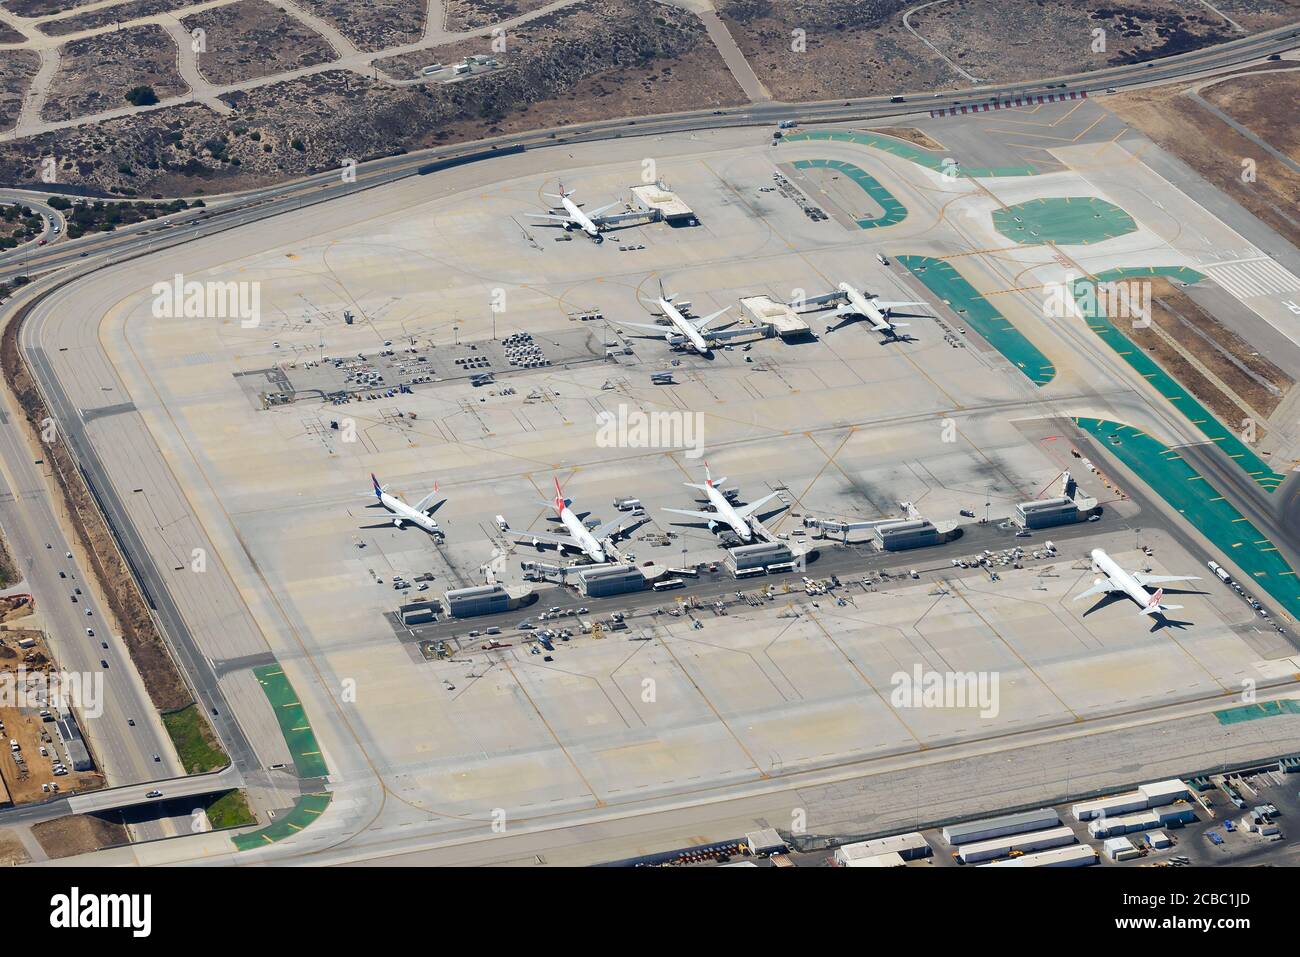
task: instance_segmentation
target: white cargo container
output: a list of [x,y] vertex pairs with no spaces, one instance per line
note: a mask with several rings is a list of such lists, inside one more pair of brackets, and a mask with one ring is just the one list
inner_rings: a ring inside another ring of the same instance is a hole
[[1026,852],[1061,846],[1075,843],[1076,839],[1072,830],[1067,825],[1051,829],[1027,834],[1010,835],[961,847],[957,854],[964,863],[976,863],[1007,856],[1014,851]]
[[996,861],[981,865],[981,867],[1063,867],[1086,866],[1096,864],[1098,855],[1092,847],[1084,844],[1076,844],[1027,854],[1019,857]]

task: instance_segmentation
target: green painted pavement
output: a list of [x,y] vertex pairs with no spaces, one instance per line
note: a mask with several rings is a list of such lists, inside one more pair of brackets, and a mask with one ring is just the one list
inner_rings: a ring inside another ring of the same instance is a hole
[[291,684],[278,664],[256,667],[253,672],[270,702],[294,762],[299,778],[325,777],[329,772],[310,724]]
[[924,167],[941,173],[950,169],[957,175],[982,178],[1039,175],[1038,170],[1029,165],[998,167],[963,167],[953,158],[945,154],[921,148],[904,140],[866,131],[840,130],[818,130],[796,133],[785,137],[785,142],[812,141],[848,142],[884,151]]
[[1228,725],[1285,714],[1300,714],[1300,702],[1289,699],[1265,702],[1214,712],[1215,716],[1221,725]]
[[[1071,291],[1090,328],[1140,375],[1149,382],[1192,424],[1244,470],[1262,488],[1272,493],[1286,477],[1272,470],[1264,460],[1232,431],[1226,427],[1170,374],[1115,326],[1106,316],[1097,314],[1105,297],[1096,294],[1090,287],[1093,280],[1076,280]],[[1098,284],[1152,276],[1164,276],[1188,283],[1200,282],[1206,277],[1195,270],[1184,267],[1146,267],[1105,271],[1094,278]]]
[[905,206],[886,189],[880,182],[856,165],[836,160],[813,159],[796,161],[792,165],[798,169],[834,169],[848,176],[868,194],[882,209],[883,215],[876,219],[857,219],[857,224],[864,229],[884,227],[902,222],[907,216],[908,212]]
[[1090,197],[1054,197],[1036,199],[995,210],[992,215],[993,223],[998,232],[1015,242],[1023,244],[1050,242],[1060,245],[1084,245],[1109,239],[1136,231],[1137,225],[1131,216],[1121,208],[1101,199]]
[[1080,427],[1096,436],[1101,443],[1226,555],[1263,590],[1269,594],[1293,617],[1300,619],[1300,582],[1273,543],[1268,539],[1174,450],[1129,425],[1100,419],[1075,418]]
[[969,283],[951,264],[927,256],[897,255],[896,260],[915,275],[934,295],[948,303],[952,309],[968,321],[976,331],[1038,386],[1048,385],[1056,375],[1053,363],[981,295]]
[[327,809],[333,797],[328,792],[301,795],[290,812],[267,826],[248,833],[232,836],[232,840],[238,851],[245,851],[275,843],[304,829],[312,823]]

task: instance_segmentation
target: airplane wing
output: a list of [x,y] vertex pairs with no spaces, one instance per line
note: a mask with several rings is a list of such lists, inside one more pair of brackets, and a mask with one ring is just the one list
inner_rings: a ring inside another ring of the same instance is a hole
[[714,521],[720,521],[719,515],[715,512],[704,512],[684,509],[664,508],[663,511],[699,519]]
[[723,309],[702,318],[693,319],[689,320],[695,327],[698,331],[702,331],[707,327],[708,323],[718,318],[728,311],[731,307],[727,307]]
[[606,538],[620,530],[624,522],[627,520],[628,516],[620,516],[598,525],[591,529],[591,534],[598,540]]
[[435,501],[440,493],[436,487],[431,492],[417,503],[413,508],[418,512],[425,513]]
[[585,213],[594,223],[600,215],[606,211],[621,204],[617,201],[587,212]]
[[1134,572],[1133,577],[1139,584],[1144,586],[1149,585],[1196,580],[1200,580],[1200,576],[1165,576],[1147,575]]
[[542,543],[560,546],[581,547],[569,534],[561,534],[544,531],[531,531],[513,530],[507,534],[515,542],[525,544]]
[[527,215],[534,218],[542,219],[565,223],[573,221],[572,217],[565,215],[559,215],[535,213],[528,213]]
[[735,510],[740,517],[747,518],[752,515],[767,502],[777,497],[778,493],[774,492],[760,499],[735,508]]
[[883,309],[889,309],[919,306],[928,306],[929,304],[925,302],[911,301],[889,301],[877,300],[876,305]]
[[1075,596],[1073,600],[1076,601],[1084,598],[1107,593],[1118,590],[1114,584],[1108,579],[1103,579],[1085,591]]
[[657,325],[629,322],[615,319],[614,322],[619,325],[637,329],[644,330],[663,336],[671,332],[671,327]]

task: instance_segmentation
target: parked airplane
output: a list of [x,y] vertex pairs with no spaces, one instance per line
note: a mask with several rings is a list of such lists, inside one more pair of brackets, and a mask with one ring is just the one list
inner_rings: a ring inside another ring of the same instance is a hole
[[[373,492],[378,502],[367,507],[383,507],[393,514],[391,524],[399,529],[408,523],[436,535],[443,534],[437,523],[431,516],[443,502],[434,502],[440,492],[435,481],[434,490],[413,506],[388,493],[388,485],[381,486],[374,474],[371,474]],[[362,527],[366,528],[385,528],[389,523]]]
[[575,191],[571,190],[566,191],[560,182],[560,194],[544,194],[549,198],[558,200],[566,215],[533,213],[527,214],[534,217],[562,223],[566,231],[576,228],[580,229],[596,243],[603,242],[602,230],[608,227],[611,217],[602,216],[606,211],[619,205],[618,201],[596,209],[588,213],[583,211],[579,204],[574,203],[571,198]]
[[726,482],[726,476],[714,481],[705,461],[706,482],[702,485],[693,483],[683,483],[688,487],[703,491],[715,511],[709,512],[703,511],[668,508],[662,510],[707,521],[711,531],[723,524],[727,525],[745,542],[753,541],[754,533],[748,519],[757,512],[760,507],[776,496],[774,492],[757,501],[739,506],[733,505],[720,487]]
[[1146,590],[1146,585],[1198,580],[1200,576],[1159,576],[1126,572],[1103,550],[1098,548],[1090,551],[1092,562],[1107,578],[1097,578],[1092,587],[1076,596],[1074,600],[1105,593],[1122,592],[1138,604],[1143,615],[1154,615],[1183,607],[1180,605],[1162,605],[1164,588],[1157,589],[1153,595]]
[[888,341],[901,338],[896,330],[907,327],[908,323],[897,323],[892,321],[892,311],[901,308],[927,306],[926,302],[906,301],[883,301],[877,296],[867,296],[847,282],[840,282],[837,287],[838,291],[813,301],[828,302],[840,299],[847,300],[835,308],[835,315],[839,316],[860,317],[867,320],[874,331],[884,332]]
[[663,337],[671,347],[687,349],[703,356],[709,356],[714,343],[727,339],[745,335],[753,335],[755,330],[747,327],[738,329],[708,330],[708,324],[730,310],[729,306],[702,318],[687,317],[684,312],[690,305],[689,301],[675,303],[676,295],[664,294],[661,283],[660,296],[656,303],[670,323],[669,327],[615,320],[618,324],[656,334]]
[[557,519],[565,526],[568,534],[539,531],[508,531],[512,540],[536,547],[545,544],[554,546],[562,550],[566,548],[583,552],[596,563],[603,563],[609,560],[606,545],[607,541],[619,531],[628,516],[620,516],[588,530],[581,517],[570,510],[571,501],[563,495],[559,481],[555,478],[555,497],[549,505],[555,508]]

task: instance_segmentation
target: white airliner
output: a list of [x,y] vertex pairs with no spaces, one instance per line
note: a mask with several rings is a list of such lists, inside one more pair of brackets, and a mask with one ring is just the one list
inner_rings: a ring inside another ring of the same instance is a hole
[[1147,585],[1198,580],[1200,576],[1159,576],[1126,572],[1103,549],[1093,549],[1090,554],[1093,564],[1107,577],[1096,579],[1093,586],[1075,597],[1076,600],[1104,593],[1122,592],[1139,605],[1142,615],[1154,615],[1183,607],[1179,605],[1162,605],[1163,588],[1158,589],[1152,594],[1145,589]]
[[[436,482],[433,490],[413,507],[388,492],[389,485],[381,486],[372,472],[372,486],[378,504],[394,515],[390,523],[400,529],[408,523],[436,535],[443,535],[437,523],[430,516],[442,503],[436,501],[439,492]],[[385,526],[363,526],[369,528],[376,528]]]
[[605,224],[601,214],[619,205],[618,201],[585,213],[571,198],[574,194],[573,190],[566,191],[560,182],[560,194],[544,194],[549,198],[558,200],[566,215],[530,213],[532,217],[562,223],[566,231],[575,228],[580,229],[594,241],[598,243],[603,242],[602,228]]
[[748,520],[760,508],[779,493],[774,492],[757,501],[734,507],[720,487],[726,482],[726,476],[713,481],[706,461],[705,465],[706,479],[705,484],[683,483],[688,487],[703,491],[714,511],[710,512],[669,508],[662,509],[665,511],[708,521],[710,531],[722,524],[727,524],[745,543],[753,540],[754,532]]
[[618,324],[660,335],[674,348],[684,348],[703,356],[709,355],[714,342],[739,336],[754,334],[754,330],[749,328],[709,331],[707,325],[730,310],[730,306],[702,318],[687,317],[682,311],[690,306],[689,302],[674,303],[676,295],[665,295],[661,290],[661,294],[656,303],[670,323],[670,327],[617,320]]
[[847,300],[835,308],[836,316],[856,315],[867,320],[874,331],[885,332],[890,339],[899,338],[897,329],[906,327],[907,323],[896,323],[891,320],[892,310],[899,308],[927,306],[926,302],[906,301],[884,301],[876,296],[868,296],[858,290],[847,282],[838,283],[839,296]]
[[628,519],[625,515],[588,529],[581,518],[570,509],[571,501],[564,497],[558,479],[555,479],[555,499],[549,504],[555,508],[558,520],[566,527],[568,534],[539,531],[512,531],[508,533],[514,541],[535,546],[546,544],[555,546],[562,550],[567,548],[583,552],[596,563],[603,563],[609,560],[605,545],[606,541],[620,530],[622,523]]

